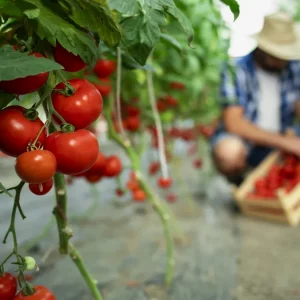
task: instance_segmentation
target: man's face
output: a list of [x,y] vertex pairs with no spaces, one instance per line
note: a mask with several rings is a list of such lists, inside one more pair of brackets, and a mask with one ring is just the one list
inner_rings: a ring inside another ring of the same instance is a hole
[[259,49],[258,50],[258,54],[256,57],[257,61],[261,66],[261,67],[267,71],[277,73],[283,70],[287,65],[288,63],[289,62],[275,57]]

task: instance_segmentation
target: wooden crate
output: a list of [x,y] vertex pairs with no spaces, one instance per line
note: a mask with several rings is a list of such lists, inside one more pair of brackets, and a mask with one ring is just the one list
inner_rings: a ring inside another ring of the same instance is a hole
[[256,180],[266,175],[273,165],[280,160],[282,154],[278,151],[274,151],[256,168],[253,170],[239,187],[233,187],[233,192],[234,198],[240,208],[245,215],[259,218],[271,221],[286,223],[290,224],[292,226],[298,226],[300,219],[300,184],[296,185],[294,189],[291,192],[287,193],[281,188],[277,193],[278,199],[256,199],[254,200],[248,197],[249,193],[254,189],[254,184]]

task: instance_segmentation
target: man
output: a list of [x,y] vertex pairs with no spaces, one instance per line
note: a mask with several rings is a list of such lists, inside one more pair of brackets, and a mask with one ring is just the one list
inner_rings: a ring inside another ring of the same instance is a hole
[[221,96],[223,108],[222,121],[211,140],[213,155],[218,170],[226,176],[229,180],[238,184],[242,179],[239,175],[243,174],[248,165],[255,166],[261,162],[271,150],[275,148],[292,153],[300,157],[300,138],[293,136],[286,136],[285,131],[293,125],[294,116],[300,116],[300,27],[294,23],[291,17],[283,13],[277,13],[265,18],[264,25],[257,38],[257,48],[247,56],[237,59],[234,63],[234,72],[231,72],[229,67],[222,72],[221,89]]

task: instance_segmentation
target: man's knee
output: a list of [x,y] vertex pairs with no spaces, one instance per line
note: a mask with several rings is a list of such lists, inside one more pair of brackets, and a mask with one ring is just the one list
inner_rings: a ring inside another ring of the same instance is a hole
[[220,172],[224,174],[229,176],[233,176],[239,174],[245,169],[246,165],[246,155],[247,153],[246,148],[242,141],[237,138],[231,137],[223,140],[219,142],[216,146],[214,150],[214,157],[216,166]]

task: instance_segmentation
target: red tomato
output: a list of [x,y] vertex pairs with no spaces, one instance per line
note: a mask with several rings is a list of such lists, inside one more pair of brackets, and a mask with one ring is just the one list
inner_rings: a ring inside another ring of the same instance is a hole
[[97,174],[102,175],[103,173],[103,171],[106,165],[106,158],[104,154],[100,152],[99,151],[96,162],[93,165],[85,174]]
[[124,191],[122,189],[118,188],[117,190],[116,188],[116,195],[120,197],[124,195]]
[[51,177],[51,179],[43,183],[39,184],[29,184],[29,188],[32,193],[38,195],[44,195],[46,194],[52,189],[53,185],[53,180]]
[[128,115],[134,117],[138,116],[139,114],[140,116],[140,109],[137,107],[131,106],[127,106],[126,109]]
[[175,203],[177,199],[177,196],[175,194],[171,193],[167,195],[167,201],[170,203]]
[[43,286],[36,286],[35,288],[35,292],[34,294],[29,296],[25,296],[21,290],[12,300],[56,300],[56,298],[52,293],[52,292],[45,287]]
[[284,165],[281,171],[281,176],[285,178],[290,179],[294,178],[296,175],[296,170],[295,165],[289,164],[285,165]]
[[153,175],[157,173],[159,171],[160,167],[160,163],[158,162],[152,162],[149,167],[148,173],[151,175]]
[[96,64],[93,70],[96,75],[100,78],[106,78],[110,76],[116,69],[116,62],[111,60],[105,60],[99,59]]
[[18,176],[24,181],[29,183],[38,184],[43,183],[50,180],[55,174],[57,165],[55,156],[50,151],[44,150],[36,150],[32,151],[26,152],[17,157],[15,165],[15,169]]
[[70,132],[64,133],[60,132],[56,132],[52,134],[47,138],[45,142],[44,149],[51,151],[55,155],[57,162],[57,171],[64,174],[70,175],[74,175],[82,173],[90,169],[96,161],[98,156],[99,151],[99,147],[97,139],[94,134],[87,130],[82,129],[74,132]]
[[178,100],[173,97],[169,95],[165,97],[166,103],[168,107],[174,107],[178,106],[178,102],[179,104]]
[[76,72],[81,70],[87,66],[84,61],[83,61],[79,55],[75,55],[64,48],[63,48],[57,41],[56,46],[54,49],[54,57],[55,61],[64,67],[65,71],[70,72]]
[[165,103],[163,99],[159,99],[157,102],[157,108],[159,112],[164,112],[167,108]]
[[203,164],[202,160],[201,159],[197,159],[193,161],[193,164],[195,168],[201,168]]
[[[28,94],[36,91],[40,89],[46,82],[48,78],[49,73],[48,72],[44,72],[39,74],[16,79],[7,81],[1,81],[0,84],[0,89],[8,93],[20,95]],[[42,57],[44,56],[39,53],[35,53],[35,52],[29,55],[33,55],[37,57]]]
[[[52,92],[52,102],[55,109],[65,120],[68,123],[74,125],[76,129],[82,129],[88,127],[98,119],[102,111],[103,104],[101,95],[94,85],[88,81],[83,79],[72,79],[68,81],[72,86],[75,90],[74,95],[66,96],[58,92]],[[57,85],[56,89],[65,89],[65,85],[63,82]],[[57,123],[61,123],[57,118],[56,119]]]
[[135,190],[139,190],[140,188],[139,184],[136,180],[132,180],[132,179],[128,181],[126,186],[128,190],[135,191]]
[[103,174],[108,177],[114,177],[120,174],[122,170],[122,165],[121,161],[118,156],[113,155],[106,158],[105,167],[103,173]]
[[87,173],[85,176],[86,180],[90,183],[95,183],[99,182],[102,178],[102,175],[100,174],[91,173]]
[[8,273],[4,273],[3,276],[0,276],[0,299],[3,300],[12,300],[15,295],[17,291],[17,281],[15,277],[12,274]]
[[126,126],[127,130],[132,131],[130,132],[134,132],[136,131],[140,128],[141,120],[139,116],[129,116],[126,120]]
[[105,97],[109,95],[112,89],[112,87],[109,79],[107,78],[103,78],[100,80],[104,82],[104,84],[100,83],[93,83],[94,87],[95,86],[102,96],[103,97]]
[[179,82],[171,82],[169,85],[171,89],[176,90],[185,90],[185,85]]
[[140,190],[134,190],[132,196],[133,196],[133,200],[137,202],[141,202],[145,201],[146,197],[146,193],[142,190],[138,189]]
[[162,188],[167,188],[171,187],[172,183],[172,179],[170,178],[164,178],[162,177],[158,179],[158,185]]
[[[27,151],[28,144],[34,141],[40,131],[44,125],[42,121],[38,118],[33,121],[28,120],[24,115],[25,108],[19,106],[11,106],[7,107],[0,111],[0,150],[4,153],[8,155],[16,157],[23,153]],[[43,145],[46,138],[46,128],[41,134],[38,140],[38,144]]]

